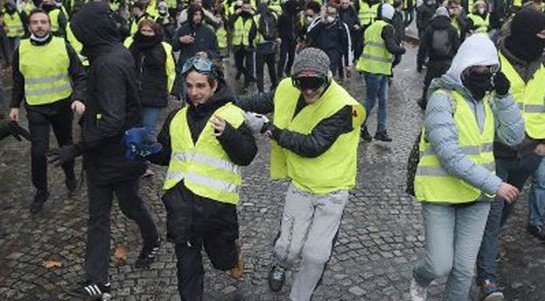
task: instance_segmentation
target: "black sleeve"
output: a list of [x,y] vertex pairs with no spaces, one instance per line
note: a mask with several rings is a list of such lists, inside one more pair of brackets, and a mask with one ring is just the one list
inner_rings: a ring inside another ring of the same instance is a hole
[[83,66],[82,65],[78,55],[71,45],[68,43],[66,43],[66,47],[70,62],[69,69],[69,73],[73,86],[72,100],[77,100],[82,101],[85,99],[87,74]]
[[250,164],[257,154],[257,146],[251,130],[243,123],[237,130],[227,122],[224,132],[219,136],[217,138],[224,150],[228,155],[232,162],[241,166],[246,166]]
[[395,32],[393,26],[389,25],[384,27],[381,36],[384,40],[385,41],[385,45],[388,51],[389,52],[395,55],[401,55],[405,53],[405,49],[397,44],[395,38]]
[[250,29],[249,36],[250,45],[251,45],[256,46],[254,45],[253,45],[253,41],[254,41],[257,35],[257,27],[252,17],[251,23],[252,21],[252,25]]
[[19,54],[18,49],[16,49],[13,56],[12,76],[13,80],[12,99],[10,107],[13,108],[19,108],[24,99],[24,78],[22,74],[19,69]]
[[180,27],[176,32],[172,38],[170,42],[173,52],[179,51],[182,47],[182,43],[180,42],[180,38],[182,35],[182,33],[183,27]]
[[123,135],[125,128],[127,113],[127,93],[129,86],[127,77],[134,75],[128,70],[124,70],[123,67],[113,63],[107,63],[97,67],[96,74],[97,81],[96,84],[96,96],[100,110],[101,118],[96,122],[96,126],[88,129],[89,133],[85,137],[80,146],[82,151],[86,151],[98,148]]
[[243,110],[257,113],[262,114],[268,114],[274,112],[274,90],[269,92],[263,93],[259,93],[252,96],[249,95],[245,96],[240,96],[236,99],[235,104]]
[[152,163],[157,165],[168,166],[171,158],[172,149],[171,145],[170,134],[170,124],[172,120],[176,115],[180,109],[176,109],[170,112],[162,126],[161,130],[157,136],[157,140],[162,146],[161,151],[157,153],[152,155],[146,156],[146,159]]
[[12,56],[14,55],[10,52],[11,50],[9,46],[9,41],[4,31],[2,30],[0,30],[0,45],[2,53],[2,55],[7,63],[11,63],[13,59]]
[[427,56],[428,50],[428,43],[430,35],[431,27],[427,27],[423,34],[422,33],[422,38],[420,42],[420,46],[418,50],[417,57],[417,65],[423,65]]
[[221,57],[220,56],[220,52],[217,37],[213,29],[210,27],[209,29],[208,27],[208,32],[209,40],[208,38],[209,43],[209,47],[207,51],[207,53],[208,57],[213,59]]
[[66,27],[68,22],[67,17],[61,9],[58,16],[58,20],[59,28],[60,28],[58,36],[64,37],[66,33]]
[[4,120],[0,119],[0,140],[1,140],[5,138],[10,135],[10,133],[8,129],[9,120]]
[[340,135],[347,133],[353,130],[352,119],[352,109],[350,106],[346,106],[328,118],[321,121],[316,125],[310,134],[306,135],[286,130],[281,130],[277,129],[277,133],[273,134],[280,146],[289,150],[303,157],[310,158],[314,158],[319,156],[325,152],[330,148]]
[[460,42],[460,37],[456,29],[452,26],[451,25],[452,38],[452,50],[451,50],[453,58],[457,52],[460,46],[461,40]]
[[311,30],[307,32],[306,36],[308,44],[311,45],[316,39],[317,35],[321,32],[321,28],[324,27],[324,23],[320,21],[318,21],[319,23],[314,26]]

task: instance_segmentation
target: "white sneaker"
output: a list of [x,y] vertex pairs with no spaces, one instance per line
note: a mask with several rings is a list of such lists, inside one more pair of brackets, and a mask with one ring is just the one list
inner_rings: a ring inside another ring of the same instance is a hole
[[414,301],[425,301],[427,297],[427,286],[426,288],[422,287],[413,279],[412,279],[410,287],[410,292],[411,300]]

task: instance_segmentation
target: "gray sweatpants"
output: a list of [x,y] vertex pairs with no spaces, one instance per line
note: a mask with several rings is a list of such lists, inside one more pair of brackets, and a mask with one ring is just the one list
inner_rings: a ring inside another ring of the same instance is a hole
[[301,267],[295,278],[290,295],[291,301],[309,301],[323,273],[325,265],[330,258],[334,238],[338,230],[344,208],[348,200],[348,191],[342,190],[323,195],[314,194],[302,191],[291,183],[288,189],[285,201],[280,235],[275,244],[275,251],[277,264],[288,269],[292,268],[299,255],[302,253]]

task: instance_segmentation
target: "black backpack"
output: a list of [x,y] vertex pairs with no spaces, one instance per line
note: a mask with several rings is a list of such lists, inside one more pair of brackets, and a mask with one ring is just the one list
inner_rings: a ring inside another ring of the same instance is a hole
[[258,22],[258,30],[260,34],[262,34],[263,37],[265,41],[273,41],[278,37],[276,16],[274,15],[272,11],[268,10],[260,15]]
[[450,52],[451,52],[452,46],[448,29],[440,29],[436,30],[433,30],[432,37],[431,46],[433,50],[438,56],[445,57],[449,56]]

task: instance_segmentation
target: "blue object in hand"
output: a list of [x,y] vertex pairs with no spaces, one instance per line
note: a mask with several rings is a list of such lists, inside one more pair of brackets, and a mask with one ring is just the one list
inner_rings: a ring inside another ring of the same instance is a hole
[[123,138],[123,141],[126,148],[126,159],[132,161],[139,160],[143,159],[143,157],[157,153],[162,150],[162,145],[151,138],[152,137],[147,129],[143,127],[137,128],[132,128],[126,131]]

